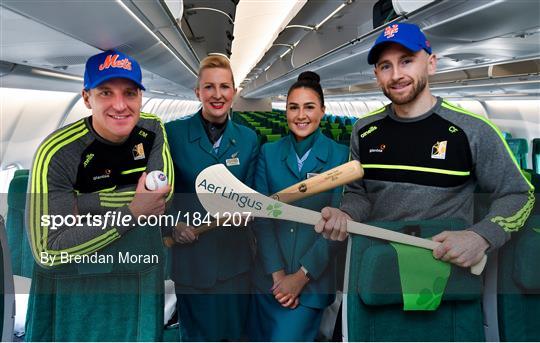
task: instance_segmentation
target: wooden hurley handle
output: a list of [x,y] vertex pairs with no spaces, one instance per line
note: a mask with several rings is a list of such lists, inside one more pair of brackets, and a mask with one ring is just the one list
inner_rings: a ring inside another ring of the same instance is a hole
[[[199,235],[208,231],[218,226],[218,221],[216,220],[206,224],[204,224],[200,226],[194,228],[193,231],[196,235]],[[173,247],[176,243],[172,236],[166,236],[163,238],[163,242],[166,247],[169,248]]]
[[[275,199],[285,203],[290,203],[319,193],[330,190],[359,179],[363,177],[364,173],[362,166],[358,161],[353,160],[295,184],[284,189],[270,196]],[[199,235],[209,231],[218,226],[218,221],[212,221],[211,223],[197,227],[193,230],[196,235]],[[176,244],[172,237],[168,236],[163,238],[164,245],[170,248]]]
[[163,244],[168,248],[170,248],[174,246],[175,244],[175,242],[172,236],[164,236],[163,239]]

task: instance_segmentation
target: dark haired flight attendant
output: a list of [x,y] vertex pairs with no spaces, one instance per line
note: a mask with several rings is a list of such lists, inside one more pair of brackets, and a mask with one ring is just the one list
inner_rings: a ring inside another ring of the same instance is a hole
[[[312,226],[286,221],[261,220],[255,222],[254,229],[257,239],[257,253],[256,266],[253,272],[253,281],[257,290],[250,306],[249,332],[251,340],[264,341],[313,341],[316,337],[324,309],[333,302],[335,290],[335,254],[342,245],[327,240],[313,230]],[[287,119],[291,134],[276,142],[263,145],[258,162],[255,180],[256,189],[263,194],[271,194],[316,174],[323,172],[348,161],[348,149],[320,133],[319,124],[325,112],[324,101],[319,76],[312,72],[304,72],[290,89],[287,98]],[[341,188],[293,203],[298,206],[318,211],[329,204],[338,204],[341,196]]]
[[[244,228],[218,228],[197,238],[192,231],[192,227],[177,228],[173,235],[178,244],[174,247],[171,278],[175,283],[181,334],[184,341],[201,341],[242,340],[244,332],[249,300],[249,274],[251,259],[248,230]],[[230,172],[247,185],[251,186],[258,152],[258,144],[255,132],[230,120],[228,116],[236,90],[229,61],[223,56],[209,56],[201,62],[196,93],[202,104],[202,109],[192,116],[170,122],[165,125],[168,134],[172,157],[177,175],[174,209],[181,212],[182,219],[191,221],[190,225],[198,225],[193,220],[197,216],[206,214],[195,193],[195,181],[198,174],[208,166],[220,163],[226,165]]]

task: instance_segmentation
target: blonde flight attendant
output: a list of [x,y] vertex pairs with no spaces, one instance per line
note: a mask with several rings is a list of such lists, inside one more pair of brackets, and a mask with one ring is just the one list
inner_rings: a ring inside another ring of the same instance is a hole
[[[333,302],[335,290],[335,254],[342,245],[328,241],[314,231],[312,226],[285,221],[262,220],[254,222],[254,229],[257,239],[257,258],[253,273],[253,281],[256,288],[250,307],[249,335],[251,340],[264,341],[313,341],[316,337],[324,308]],[[288,92],[286,113],[290,134],[276,142],[266,144],[262,147],[258,162],[255,180],[256,189],[263,194],[271,194],[316,174],[323,172],[346,162],[348,158],[348,149],[320,133],[319,124],[325,112],[323,95],[318,75],[312,72],[303,72]],[[329,204],[338,204],[341,194],[341,188],[296,202],[294,205],[318,211]]]
[[[175,284],[182,339],[186,341],[206,341],[239,340],[243,337],[248,308],[249,292],[249,274],[251,259],[248,230],[244,228],[219,228],[198,237],[193,233],[191,225],[176,228],[173,235],[178,244],[173,248],[171,277]],[[167,123],[165,127],[168,134],[172,157],[176,173],[174,211],[180,211],[181,217],[192,225],[196,225],[196,218],[204,218],[206,213],[195,195],[195,180],[200,171],[213,164],[222,163],[240,180],[248,185],[252,184],[258,150],[258,145],[255,132],[230,120],[228,115],[236,92],[231,68],[227,58],[220,56],[210,56],[201,61],[197,86],[195,92],[202,104],[201,110],[194,115]]]

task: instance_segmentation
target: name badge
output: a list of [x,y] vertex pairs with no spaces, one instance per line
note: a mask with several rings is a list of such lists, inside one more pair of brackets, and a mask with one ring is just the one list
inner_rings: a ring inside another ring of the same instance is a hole
[[308,179],[315,176],[319,175],[319,173],[307,173],[307,179]]
[[226,159],[226,166],[230,167],[231,166],[241,165],[240,164],[239,158],[235,157],[237,158]]

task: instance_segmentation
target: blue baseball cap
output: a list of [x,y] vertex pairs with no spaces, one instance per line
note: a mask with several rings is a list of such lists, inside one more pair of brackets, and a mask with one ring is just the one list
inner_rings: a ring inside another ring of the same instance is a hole
[[417,25],[406,23],[395,23],[388,25],[379,36],[370,50],[368,56],[368,63],[371,65],[376,64],[383,47],[387,43],[396,43],[401,45],[411,51],[416,52],[422,49],[425,50],[428,54],[432,54],[431,45],[423,33]]
[[145,88],[142,84],[142,74],[141,69],[137,61],[131,56],[115,50],[109,50],[90,57],[87,61],[84,76],[84,89],[89,90],[95,88],[104,82],[114,78],[124,78],[135,82],[140,89],[145,90]]

